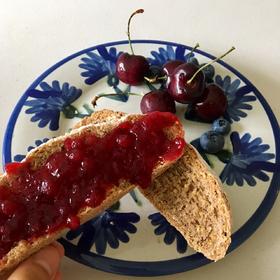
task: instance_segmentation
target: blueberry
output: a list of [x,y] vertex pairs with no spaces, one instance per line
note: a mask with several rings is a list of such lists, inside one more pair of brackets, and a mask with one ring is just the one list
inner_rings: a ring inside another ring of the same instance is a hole
[[189,58],[188,57],[187,62],[193,64],[197,66],[199,65],[199,63],[197,59],[198,58],[196,58],[193,56]]
[[221,118],[216,119],[213,123],[212,126],[213,131],[214,131],[221,134],[225,135],[229,133],[231,128],[229,121],[225,120],[227,119]]
[[[213,82],[213,80],[215,73],[215,69],[213,65],[208,65],[207,67],[202,70],[205,76],[206,82],[209,83]],[[204,63],[199,66],[201,67],[203,66],[207,63]]]
[[200,137],[200,144],[203,149],[208,153],[213,154],[218,152],[222,150],[223,149],[225,140],[224,141],[224,136],[214,131],[209,131],[205,133]]

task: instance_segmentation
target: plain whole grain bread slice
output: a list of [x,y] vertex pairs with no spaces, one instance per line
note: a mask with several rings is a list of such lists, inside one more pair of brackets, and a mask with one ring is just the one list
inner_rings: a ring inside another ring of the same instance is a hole
[[216,261],[224,257],[231,242],[231,216],[229,203],[223,190],[219,178],[209,169],[207,165],[192,145],[187,145],[184,155],[169,169],[162,175],[154,180],[152,186],[146,189],[140,189],[143,194],[184,237],[192,248],[201,253],[209,259]]
[[[184,237],[192,248],[201,253],[210,259],[216,261],[224,257],[231,242],[231,216],[229,203],[222,188],[222,184],[218,177],[212,171],[193,146],[187,144],[184,155],[169,169],[165,173],[158,177],[153,181],[152,186],[144,190],[140,188],[140,190],[144,195]],[[86,118],[75,126],[76,128],[89,123],[98,123],[123,117],[124,113],[107,110],[103,110],[97,112]]]
[[[98,118],[98,112],[95,117],[99,124],[86,123],[83,121],[83,126],[77,129],[73,129],[71,133],[50,140],[28,153],[26,158],[30,161],[32,168],[36,169],[44,164],[49,156],[55,152],[59,151],[63,148],[63,144],[66,137],[71,137],[81,135],[85,133],[91,133],[97,136],[102,137],[111,131],[121,123],[125,121],[130,121],[132,122],[142,117],[142,115],[130,115],[116,114],[114,118],[106,118],[107,122],[101,122],[101,117],[105,117],[105,110]],[[43,236],[31,241],[21,241],[12,248],[0,261],[0,273],[2,274],[14,267],[29,256],[43,247],[51,243],[63,235],[67,229],[67,228]],[[113,186],[107,194],[105,199],[100,206],[94,208],[86,207],[80,210],[78,215],[82,224],[83,223],[99,214],[111,206],[132,189],[136,186],[126,181],[121,181],[118,186]],[[180,123],[176,122],[173,126],[166,129],[165,132],[170,139],[177,137],[183,137],[184,132]],[[159,162],[153,171],[152,178],[155,178],[161,174],[172,165],[175,161],[167,161],[163,162]],[[9,180],[11,179],[5,172],[0,178],[0,187],[9,187]]]

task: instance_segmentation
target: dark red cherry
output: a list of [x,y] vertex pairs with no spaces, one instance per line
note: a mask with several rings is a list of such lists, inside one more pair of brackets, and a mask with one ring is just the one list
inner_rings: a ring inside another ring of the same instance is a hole
[[176,111],[175,101],[173,99],[168,93],[169,92],[158,90],[154,90],[144,95],[142,99],[140,104],[141,112],[143,113],[147,113],[155,111],[168,112],[175,113]]
[[124,53],[119,56],[116,65],[116,74],[119,79],[123,82],[130,85],[138,85],[144,81],[144,76],[149,73],[149,64],[147,60],[144,56],[139,55],[135,55],[134,52],[130,36],[130,24],[131,20],[136,14],[140,14],[145,11],[142,9],[138,9],[130,15],[127,26],[128,43],[131,50],[131,54],[127,53]]
[[214,84],[209,84],[205,89],[203,95],[205,95],[205,99],[201,102],[194,105],[194,109],[197,116],[203,120],[206,121],[210,122],[224,115],[227,108],[228,102],[227,104],[227,99],[224,92],[218,85]]
[[171,60],[167,62],[163,65],[163,66],[162,70],[164,74],[165,74],[167,79],[166,80],[166,87],[167,89],[170,82],[170,78],[175,69],[180,65],[184,63],[183,61],[177,60]]
[[137,85],[141,84],[144,80],[144,76],[149,73],[149,64],[146,58],[142,56],[132,54],[124,53],[119,56],[119,57],[116,63],[116,74],[119,79],[123,82],[127,84],[133,85]]
[[205,91],[205,87],[201,95],[197,97],[194,97],[191,104],[201,103],[202,102],[206,99],[207,95],[207,91]]
[[179,60],[171,60],[167,62],[163,65],[162,69],[163,71],[166,75],[172,75],[173,71],[174,73],[175,68],[176,68],[180,65],[184,63],[183,61]]
[[171,96],[178,102],[183,103],[193,103],[197,98],[201,96],[205,87],[205,77],[202,71],[198,72],[194,77],[194,75],[200,67],[190,63],[184,63],[175,68],[170,78],[170,82],[168,86],[168,91]]

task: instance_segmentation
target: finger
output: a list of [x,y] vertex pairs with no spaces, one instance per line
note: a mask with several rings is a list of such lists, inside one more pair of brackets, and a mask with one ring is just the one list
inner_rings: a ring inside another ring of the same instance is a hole
[[58,251],[61,257],[63,257],[65,252],[64,247],[58,242],[56,241],[52,243],[51,246],[54,246]]
[[27,260],[21,264],[19,266],[15,271],[7,280],[49,280],[53,278],[56,274],[59,268],[60,261],[62,257],[63,253],[63,249],[59,248],[59,245],[53,244],[42,249]]

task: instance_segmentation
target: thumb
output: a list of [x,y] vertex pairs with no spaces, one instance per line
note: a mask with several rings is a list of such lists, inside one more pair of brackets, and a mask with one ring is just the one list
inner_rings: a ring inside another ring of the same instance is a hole
[[10,276],[7,280],[46,280],[59,279],[59,272],[58,272],[61,259],[64,255],[64,251],[63,246],[56,242],[42,249],[18,266],[18,267]]

